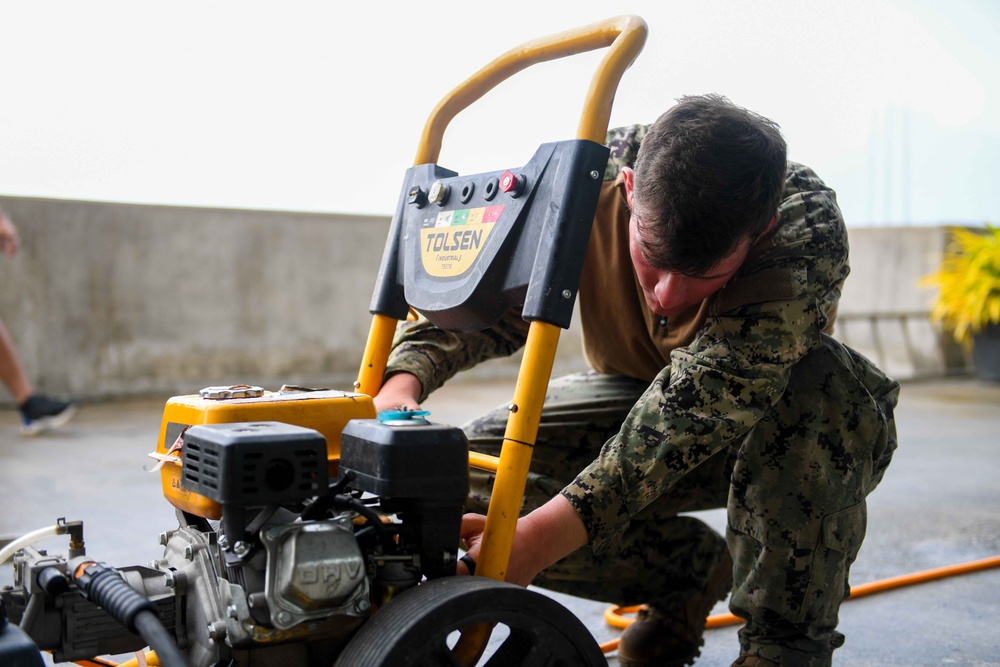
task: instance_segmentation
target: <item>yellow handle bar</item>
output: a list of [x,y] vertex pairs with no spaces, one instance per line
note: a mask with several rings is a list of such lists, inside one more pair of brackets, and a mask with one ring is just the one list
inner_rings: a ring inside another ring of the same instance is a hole
[[[434,163],[438,160],[444,131],[454,117],[501,82],[530,65],[605,47],[610,47],[593,78],[585,100],[583,113],[578,126],[577,138],[604,143],[615,93],[622,76],[641,51],[648,35],[648,26],[639,16],[625,15],[524,43],[495,59],[449,93],[432,112],[425,125],[414,164]],[[357,392],[373,396],[380,390],[391,346],[396,321],[375,314],[355,388]]]
[[527,42],[498,57],[450,92],[434,109],[425,125],[414,164],[435,163],[439,156],[444,130],[455,116],[507,78],[531,65],[593,50],[604,47],[610,47],[592,81],[586,99],[576,138],[604,143],[615,93],[622,76],[641,51],[645,43],[648,31],[645,21],[637,16],[625,15]]

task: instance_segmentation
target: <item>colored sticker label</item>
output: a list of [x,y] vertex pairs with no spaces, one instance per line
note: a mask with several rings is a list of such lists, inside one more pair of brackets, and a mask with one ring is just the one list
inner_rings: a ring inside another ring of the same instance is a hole
[[504,209],[503,205],[485,207],[482,223],[492,223],[498,221]]
[[467,223],[470,225],[474,225],[482,223],[485,210],[486,209],[481,207],[479,208],[473,208],[468,211],[468,219]]
[[420,251],[423,267],[428,275],[436,277],[452,277],[460,275],[467,271],[476,260],[495,224],[500,218],[504,209],[503,205],[459,210],[438,212],[435,218],[424,218],[424,227],[420,231]]

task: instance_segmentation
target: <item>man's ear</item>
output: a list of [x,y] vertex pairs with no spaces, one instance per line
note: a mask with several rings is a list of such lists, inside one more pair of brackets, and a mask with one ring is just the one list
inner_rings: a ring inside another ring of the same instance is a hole
[[624,182],[626,195],[626,200],[629,207],[632,208],[633,204],[634,182],[635,174],[633,169],[629,167],[622,167],[622,174]]

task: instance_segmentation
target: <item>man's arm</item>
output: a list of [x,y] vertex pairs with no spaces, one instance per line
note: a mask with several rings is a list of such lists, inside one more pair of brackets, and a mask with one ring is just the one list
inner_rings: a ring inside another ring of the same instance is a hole
[[415,375],[405,372],[399,372],[386,380],[377,395],[372,398],[376,411],[391,410],[395,409],[420,410],[419,398],[422,393],[422,385],[420,381]]
[[[586,544],[588,540],[586,528],[573,506],[562,495],[556,495],[550,501],[518,520],[505,581],[526,587],[543,570]],[[474,561],[478,560],[486,517],[478,514],[468,514],[463,518],[461,535],[467,546],[467,553]],[[468,569],[464,563],[459,563],[459,574],[468,574]]]
[[[401,323],[396,332],[386,371],[386,385],[398,374],[414,375],[420,386],[415,400],[407,403],[408,406],[418,404],[457,373],[488,359],[510,355],[523,346],[527,338],[528,324],[521,318],[520,313],[512,309],[506,312],[499,322],[484,331],[465,333],[453,333],[438,328],[425,318]],[[393,407],[388,400],[387,407]],[[408,401],[411,396],[404,396]]]
[[609,548],[626,529],[632,516],[669,489],[683,475],[747,433],[783,394],[792,367],[808,352],[820,344],[820,331],[826,326],[830,306],[835,303],[848,270],[846,230],[833,193],[809,169],[792,164],[786,183],[786,197],[781,206],[779,224],[769,235],[762,251],[750,259],[738,278],[717,295],[716,310],[690,346],[672,351],[670,366],[664,368],[636,404],[619,433],[605,444],[598,458],[561,492],[584,521],[595,553]]

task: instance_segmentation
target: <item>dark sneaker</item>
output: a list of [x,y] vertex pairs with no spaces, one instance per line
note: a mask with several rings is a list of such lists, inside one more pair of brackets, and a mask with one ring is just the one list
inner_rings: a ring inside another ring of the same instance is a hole
[[69,402],[55,400],[41,394],[34,394],[19,407],[22,417],[22,434],[26,436],[35,436],[50,430],[62,427],[72,419],[76,411],[75,405]]
[[733,563],[728,551],[724,551],[720,560],[713,569],[703,590],[689,600],[684,607],[672,610],[650,608],[639,611],[636,621],[627,627],[621,637],[618,649],[618,662],[623,667],[680,667],[691,664],[700,653],[708,614],[717,601],[725,599],[731,588]]

